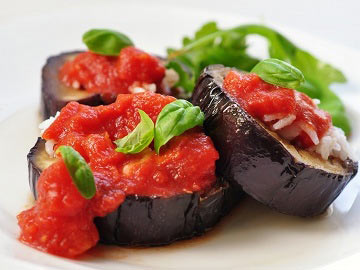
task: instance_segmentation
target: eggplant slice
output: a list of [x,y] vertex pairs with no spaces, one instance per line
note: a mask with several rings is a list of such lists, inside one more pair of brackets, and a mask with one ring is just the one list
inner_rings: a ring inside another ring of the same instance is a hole
[[82,104],[94,106],[100,105],[104,104],[104,103],[99,94],[90,93],[86,91],[81,90],[65,86],[59,79],[59,71],[65,62],[70,60],[74,58],[81,51],[74,51],[76,52],[63,53],[59,55],[48,58],[46,63],[42,70],[41,109],[41,114],[43,119],[47,119],[51,116],[55,116],[56,112],[61,110],[65,105],[71,101],[76,101]]
[[[59,70],[64,64],[64,63],[73,59],[83,51],[76,51],[64,53],[54,56],[48,58],[46,63],[42,70],[41,106],[41,115],[44,120],[56,114],[56,112],[61,110],[65,105],[71,101],[76,101],[82,104],[93,106],[104,105],[114,102],[116,98],[116,95],[110,98],[108,97],[105,101],[100,94],[87,92],[87,91],[66,86],[59,79]],[[184,94],[181,88],[173,87],[173,88],[164,90],[159,92],[165,92],[162,94],[169,94],[180,99]],[[157,56],[160,61],[165,61],[165,59]]]
[[[191,238],[191,237],[201,235],[211,228],[225,215],[232,209],[242,196],[242,191],[236,188],[232,187],[226,182],[219,179],[216,185],[208,192],[202,195],[198,193],[186,194],[179,195],[167,198],[138,196],[134,195],[128,196],[118,209],[104,217],[99,217],[95,218],[95,223],[98,229],[100,237],[100,241],[105,244],[128,245],[138,246],[141,245],[162,245],[171,243],[177,240]],[[29,173],[29,182],[31,190],[35,198],[37,197],[36,186],[39,177],[42,171],[53,163],[57,159],[49,157],[45,150],[45,141],[39,137],[36,143],[27,156]]]
[[218,64],[206,68],[199,78],[192,97],[192,102],[200,107],[205,114],[204,128],[206,133],[211,137],[216,148],[219,152],[220,158],[217,162],[217,171],[219,175],[230,181],[230,184],[237,185],[254,198],[264,204],[282,213],[300,216],[314,216],[323,213],[327,208],[337,197],[358,171],[358,163],[348,159],[344,162],[334,158],[325,161],[317,154],[304,150],[296,148],[281,138],[275,133],[265,128],[263,124],[252,117],[233,99],[222,89],[223,79],[230,69]]

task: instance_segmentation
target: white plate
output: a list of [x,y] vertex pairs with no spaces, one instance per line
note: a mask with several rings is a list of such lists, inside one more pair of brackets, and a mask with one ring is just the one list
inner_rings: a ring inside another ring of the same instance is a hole
[[[358,196],[360,177],[355,178],[336,201],[332,215],[309,219],[305,219],[287,216],[274,212],[248,198],[213,231],[204,237],[193,240],[185,241],[166,247],[141,249],[97,247],[88,254],[77,260],[69,260],[42,253],[23,245],[16,240],[18,233],[15,216],[28,204],[31,197],[28,188],[26,155],[38,135],[38,103],[40,87],[40,73],[41,67],[48,56],[64,51],[84,47],[81,43],[81,36],[84,31],[93,27],[114,28],[129,34],[139,47],[151,52],[163,54],[165,46],[179,44],[181,36],[191,32],[203,22],[213,18],[225,26],[231,26],[250,21],[223,14],[211,14],[196,10],[175,10],[168,7],[158,7],[144,6],[140,9],[129,4],[120,3],[109,6],[100,5],[79,8],[75,6],[70,10],[57,12],[56,10],[44,15],[24,18],[5,25],[0,25],[1,39],[8,42],[0,42],[0,58],[2,62],[0,66],[1,95],[0,106],[0,162],[1,166],[0,197],[0,255],[1,269],[12,269],[17,266],[23,269],[188,269],[220,269],[248,268],[267,269],[291,268],[300,269],[322,267],[336,262],[338,266],[348,265],[345,259],[353,254],[355,261],[360,252],[360,200]],[[356,104],[360,99],[354,90],[360,86],[360,82],[355,71],[360,60],[360,53],[318,39],[287,28],[276,26],[299,44],[344,70],[349,80],[349,85],[336,88],[345,100],[354,126],[353,143],[354,147],[360,146],[360,112]],[[255,49],[255,54],[260,48]]]

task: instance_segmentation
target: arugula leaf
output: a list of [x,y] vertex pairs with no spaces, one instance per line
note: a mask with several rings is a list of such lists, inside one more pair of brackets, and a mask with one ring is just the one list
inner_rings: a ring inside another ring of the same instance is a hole
[[288,88],[295,88],[300,86],[305,80],[303,75],[300,70],[299,70],[286,62],[273,58],[269,58],[258,63],[251,71],[252,72],[257,74],[261,78],[265,81],[271,84],[277,85]]
[[200,29],[196,31],[193,39],[192,39],[189,37],[185,37],[183,40],[183,46],[185,46],[190,43],[203,37],[218,31],[221,30],[217,27],[217,23],[213,21],[211,21],[209,22],[204,24]]
[[113,142],[118,146],[115,151],[127,154],[133,154],[138,153],[145,149],[152,141],[154,137],[154,124],[150,117],[143,111],[138,109],[141,119],[140,123],[136,126],[134,130],[124,137]]
[[175,136],[181,135],[185,131],[194,127],[202,124],[204,120],[204,114],[198,106],[194,106],[188,101],[180,99],[166,105],[162,110],[158,116],[155,126],[155,132],[154,147],[157,153],[159,153],[160,147],[166,144],[169,140]]
[[209,36],[216,35],[220,31],[215,22],[209,22],[200,28],[195,34],[193,38],[185,37],[183,41],[184,48],[200,41],[202,45],[185,52],[181,51],[184,49],[176,50],[171,48],[167,50],[169,56],[170,62],[177,61],[179,65],[187,67],[185,68],[181,68],[191,74],[188,77],[189,79],[180,80],[177,86],[183,87],[187,91],[192,91],[195,85],[197,79],[204,68],[209,65],[222,63],[222,64],[244,70],[251,70],[259,61],[246,53],[246,47],[244,35],[236,32],[229,32],[213,39],[208,39]]
[[179,80],[175,85],[175,87],[179,87],[179,86],[183,87],[184,90],[189,93],[190,92],[193,90],[193,80],[191,79],[189,74],[184,68],[178,61],[174,60],[167,63],[166,68],[175,70],[179,76]]
[[89,166],[86,162],[84,158],[75,150],[71,146],[67,146],[63,145],[57,149],[57,153],[60,152],[63,160],[70,175],[75,185],[82,196],[87,199],[91,199],[96,193],[96,188],[93,174]]
[[88,31],[83,35],[82,40],[87,46],[89,50],[95,53],[104,55],[115,56],[119,55],[122,48],[133,45],[133,42],[125,35],[119,32],[111,30],[105,29],[93,29]]
[[346,82],[346,79],[342,73],[338,69],[334,68],[328,64],[321,61],[317,59],[313,56],[307,52],[300,49],[296,51],[296,52],[291,60],[292,64],[296,66],[309,76],[309,78],[315,77],[319,80],[321,80],[324,84],[328,85],[334,82],[339,82],[341,83]]
[[206,24],[196,32],[194,38],[185,38],[183,42],[183,47],[178,50],[172,49],[168,50],[168,57],[171,61],[178,60],[180,64],[188,67],[191,75],[180,82],[179,86],[190,88],[190,85],[194,86],[196,80],[205,66],[213,64],[222,64],[226,66],[234,67],[246,71],[251,71],[253,67],[257,64],[258,60],[250,56],[247,50],[246,38],[251,35],[258,35],[264,37],[268,42],[268,48],[270,57],[285,61],[302,71],[305,81],[303,85],[296,87],[296,89],[305,93],[314,98],[318,98],[321,102],[319,107],[329,112],[332,116],[333,124],[343,129],[347,135],[350,131],[350,125],[346,115],[344,106],[341,101],[329,88],[330,84],[336,82],[345,82],[346,80],[341,71],[318,59],[314,56],[298,47],[280,33],[268,27],[261,25],[241,25],[230,29],[224,30],[219,29],[213,21]]

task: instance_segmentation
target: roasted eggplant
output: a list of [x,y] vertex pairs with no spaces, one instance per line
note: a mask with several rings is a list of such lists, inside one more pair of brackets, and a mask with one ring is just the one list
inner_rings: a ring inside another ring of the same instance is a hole
[[[189,238],[202,234],[211,228],[219,221],[221,217],[228,213],[241,197],[242,192],[239,189],[231,187],[228,183],[219,179],[218,183],[209,191],[205,194],[194,193],[175,196],[167,198],[136,196],[137,195],[128,196],[118,209],[104,217],[98,217],[94,220],[100,235],[100,241],[106,244],[129,245],[161,245],[168,244],[176,240]],[[50,158],[45,150],[45,141],[39,137],[36,143],[27,156],[29,173],[29,182],[32,192],[36,199],[36,184],[41,172],[55,161],[55,158]]]
[[42,77],[41,100],[41,114],[44,120],[48,118],[55,115],[57,111],[60,111],[68,102],[72,101],[76,101],[83,104],[94,106],[100,105],[104,104],[104,103],[99,94],[90,93],[86,91],[82,91],[77,89],[65,86],[59,79],[59,75],[58,74],[59,70],[66,61],[70,60],[76,56],[76,55],[81,52],[77,51],[65,53],[55,56],[49,57],[45,65],[42,70]]
[[[59,80],[59,71],[66,61],[68,61],[76,57],[82,51],[76,51],[64,53],[48,58],[46,63],[42,70],[41,102],[41,115],[43,119],[47,119],[51,116],[53,116],[65,106],[69,101],[76,101],[82,104],[93,106],[103,105],[111,103],[116,100],[116,95],[111,97],[107,96],[104,100],[101,95],[70,87],[67,86]],[[175,87],[161,91],[176,97],[182,97],[183,92],[180,88]],[[158,57],[162,62],[165,59]]]
[[219,65],[215,65],[206,68],[199,78],[192,97],[192,102],[200,107],[205,114],[204,128],[206,132],[212,139],[216,148],[220,154],[220,158],[217,162],[217,172],[232,184],[237,185],[257,200],[282,213],[300,216],[314,216],[323,213],[327,208],[337,197],[357,172],[359,164],[348,158],[344,161],[334,158],[325,161],[317,154],[295,147],[265,127],[262,123],[251,116],[234,100],[222,89],[222,81],[229,69]]

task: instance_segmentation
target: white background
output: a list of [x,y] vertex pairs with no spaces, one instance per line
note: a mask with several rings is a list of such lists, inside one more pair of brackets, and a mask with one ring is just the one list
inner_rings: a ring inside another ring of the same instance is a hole
[[[199,0],[129,0],[125,2],[138,5],[141,10],[141,3],[147,3],[151,2],[155,6],[162,6],[166,5],[175,7],[196,8],[212,12],[217,11],[224,13],[235,14],[240,16],[253,17],[262,20],[264,23],[271,22],[289,26],[316,36],[353,48],[360,49],[360,1],[355,0],[262,0]],[[0,0],[0,23],[11,22],[11,20],[25,16],[32,15],[42,14],[54,9],[61,10],[66,10],[78,5],[90,5],[101,2],[105,5],[109,5],[115,1],[103,0]],[[119,16],[121,16],[121,10],[119,10]],[[123,0],[118,0],[115,2],[120,2]]]

